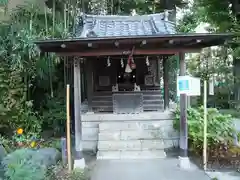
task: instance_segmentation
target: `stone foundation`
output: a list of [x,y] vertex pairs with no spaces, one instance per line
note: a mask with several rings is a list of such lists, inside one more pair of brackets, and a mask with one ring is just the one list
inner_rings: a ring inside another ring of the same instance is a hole
[[83,147],[84,150],[98,151],[99,157],[103,158],[103,154],[118,154],[117,157],[126,157],[125,152],[130,152],[136,155],[147,154],[152,154],[148,151],[156,152],[154,153],[162,157],[166,148],[178,147],[179,143],[179,136],[177,132],[173,128],[173,119],[171,116],[171,112],[149,112],[151,113],[131,114],[86,114],[82,116],[82,123],[83,131],[82,129]]

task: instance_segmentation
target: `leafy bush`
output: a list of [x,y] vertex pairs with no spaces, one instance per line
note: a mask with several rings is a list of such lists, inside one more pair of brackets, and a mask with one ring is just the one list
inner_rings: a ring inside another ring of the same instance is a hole
[[7,180],[45,180],[48,170],[49,167],[57,163],[57,161],[59,158],[59,152],[56,150],[52,148],[46,148],[44,149],[37,150],[27,149],[20,149],[15,151],[4,158],[2,162],[5,171],[4,175]]
[[53,139],[53,138],[49,140],[42,143],[42,147],[51,147],[55,148],[60,151],[62,150],[62,148],[61,139]]
[[4,148],[7,154],[8,153],[12,152],[12,141],[9,139],[2,136],[0,136],[0,140],[1,144]]
[[46,103],[44,109],[42,110],[42,114],[45,127],[43,128],[46,129],[51,129],[55,136],[58,136],[64,134],[65,130],[66,114],[66,110],[64,93],[58,92],[58,93],[57,97],[51,98],[52,97],[48,97],[47,101],[44,103]]
[[[229,115],[224,115],[220,113],[217,109],[210,108],[209,110],[208,108],[207,123],[207,132],[208,144],[208,148],[213,149],[217,148],[220,144],[227,144],[232,142],[233,138],[234,129],[233,120],[231,116]],[[193,151],[200,153],[202,152],[203,146],[203,138],[204,121],[203,117],[204,115],[204,111],[203,107],[199,107],[201,108],[193,109],[195,108],[190,108],[187,110],[188,130],[189,143]],[[180,128],[180,112],[179,107],[174,113],[175,117],[174,126],[175,129],[179,130]]]
[[34,153],[33,151],[25,149],[20,149],[22,150],[18,150],[4,158],[3,163],[5,173],[4,175],[6,179],[11,180],[44,180],[45,175],[46,167],[33,159]]
[[[37,132],[41,131],[41,120],[37,114],[37,113],[33,112],[33,102],[27,100],[27,91],[25,86],[23,82],[23,78],[21,76],[21,72],[18,70],[13,70],[9,64],[2,62],[0,70],[0,120],[1,118],[0,132],[3,134],[7,134],[20,127],[21,127],[28,131]],[[1,58],[1,53],[0,56]]]

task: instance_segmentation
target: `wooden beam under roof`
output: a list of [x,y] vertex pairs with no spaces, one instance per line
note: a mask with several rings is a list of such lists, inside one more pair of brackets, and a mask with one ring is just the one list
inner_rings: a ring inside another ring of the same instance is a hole
[[[91,50],[84,52],[61,52],[57,53],[58,55],[63,56],[76,56],[85,57],[102,56],[111,56],[124,55],[128,55],[132,52],[131,51],[130,49],[123,50],[115,49],[108,49],[104,50]],[[158,55],[162,54],[169,55],[174,55],[179,53],[180,52],[189,52],[195,53],[200,51],[200,49],[195,49],[177,48],[175,49],[147,49],[149,50],[143,49],[135,49],[133,55]]]
[[[42,52],[54,52],[60,55],[69,56],[80,56],[84,57],[95,56],[102,56],[107,55],[111,56],[120,55],[128,55],[133,47],[136,47],[134,54],[137,55],[150,55],[165,54],[172,55],[181,52],[185,53],[198,52],[203,48],[213,46],[220,45],[234,37],[232,34],[177,34],[177,35],[143,36],[116,37],[98,38],[91,38],[69,39],[64,39],[39,41],[35,42]],[[119,46],[116,46],[116,42],[119,43]],[[146,42],[146,45],[142,45]],[[62,48],[63,46],[64,43],[64,48]]]

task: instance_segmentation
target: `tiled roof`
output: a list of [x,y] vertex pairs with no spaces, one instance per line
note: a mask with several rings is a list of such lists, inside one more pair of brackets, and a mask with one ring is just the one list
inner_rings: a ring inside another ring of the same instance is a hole
[[175,28],[175,23],[165,20],[164,19],[164,13],[157,14],[144,15],[128,16],[106,15],[86,15],[82,16],[82,19],[77,26],[76,31],[76,37],[111,37],[132,36],[155,35],[174,34],[176,33]]

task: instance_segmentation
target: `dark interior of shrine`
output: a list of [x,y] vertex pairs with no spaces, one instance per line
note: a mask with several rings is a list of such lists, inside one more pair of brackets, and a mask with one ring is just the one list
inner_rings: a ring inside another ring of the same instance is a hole
[[114,112],[114,99],[119,98],[118,102],[123,99],[127,102],[122,102],[126,108],[124,111],[133,109],[127,106],[130,105],[130,101],[136,104],[131,106],[134,107],[142,108],[142,111],[164,111],[164,101],[163,96],[164,82],[166,83],[167,76],[163,74],[163,70],[164,62],[168,60],[168,56],[155,55],[151,56],[144,55],[132,56],[131,61],[129,59],[130,56],[111,56],[89,57],[83,59],[81,66],[81,76],[83,77],[82,86],[82,99],[85,99],[94,112]]
[[[127,72],[128,60],[128,56],[123,57],[119,56],[106,56],[90,60],[92,64],[93,69],[94,91],[112,91],[112,86],[118,84],[119,91],[134,91],[134,84],[138,85],[142,89],[154,89],[159,89],[161,75],[162,63],[162,57],[158,56],[133,56],[132,64],[128,66],[131,68]],[[89,59],[85,60],[89,62]]]

